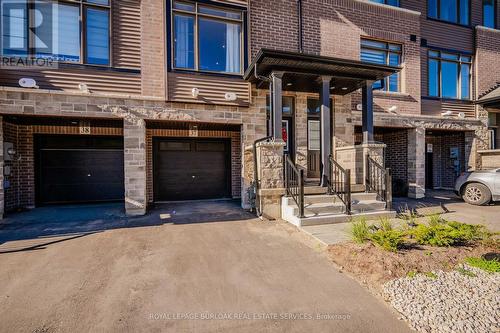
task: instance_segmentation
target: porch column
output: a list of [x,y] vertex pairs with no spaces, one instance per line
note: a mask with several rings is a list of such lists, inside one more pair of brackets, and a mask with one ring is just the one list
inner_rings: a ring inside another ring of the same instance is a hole
[[408,197],[417,199],[425,197],[425,128],[412,128],[408,130],[408,176],[409,186]]
[[331,154],[331,144],[332,140],[331,123],[330,96],[330,84],[332,77],[328,76],[321,76],[321,89],[320,93],[321,107],[321,186],[326,187],[328,184],[328,179],[330,175],[330,170],[329,157]]
[[146,127],[144,119],[124,119],[124,168],[125,200],[125,207],[127,215],[131,216],[146,215],[146,206],[147,202],[146,197]]
[[364,144],[374,142],[374,137],[373,132],[374,134],[373,109],[373,81],[366,81],[366,84],[362,88],[362,120],[363,142]]
[[283,72],[272,72],[271,76],[272,82],[272,108],[273,130],[272,135],[275,141],[279,141],[282,140],[282,84]]

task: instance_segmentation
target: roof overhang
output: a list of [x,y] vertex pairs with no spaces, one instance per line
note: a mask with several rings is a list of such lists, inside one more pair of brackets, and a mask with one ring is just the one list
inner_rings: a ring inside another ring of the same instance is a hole
[[490,92],[482,97],[476,101],[476,103],[485,107],[487,107],[500,108],[500,86],[497,87]]
[[317,78],[323,76],[332,76],[331,88],[332,94],[338,94],[342,95],[350,93],[362,87],[368,81],[377,81],[400,71],[402,67],[389,66],[365,63],[360,61],[314,55],[294,52],[265,49],[261,49],[244,74],[244,79],[256,84],[259,87],[267,83],[261,77],[269,77],[272,72],[280,72],[284,73],[283,80],[283,89],[288,90],[310,92],[319,92],[319,81]]

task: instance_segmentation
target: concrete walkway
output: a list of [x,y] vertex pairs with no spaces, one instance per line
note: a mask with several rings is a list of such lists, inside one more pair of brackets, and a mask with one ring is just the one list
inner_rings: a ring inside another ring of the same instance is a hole
[[[3,242],[0,246],[0,332],[302,332],[405,332],[409,330],[383,302],[370,294],[353,280],[338,271],[299,231],[285,224],[259,221],[238,208],[234,202],[217,203],[168,205],[157,208],[146,218],[131,220],[117,218],[110,222],[103,218],[82,220],[80,226],[73,220],[73,228],[65,228],[62,221],[53,221],[44,213],[37,222],[20,214],[10,218],[8,225],[0,226]],[[24,223],[33,231],[32,238],[15,227]],[[74,214],[85,208],[73,207]]]

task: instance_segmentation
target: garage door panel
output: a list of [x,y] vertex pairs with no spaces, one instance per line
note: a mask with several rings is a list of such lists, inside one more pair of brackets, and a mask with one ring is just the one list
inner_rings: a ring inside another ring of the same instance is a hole
[[229,197],[229,177],[230,163],[228,162],[229,146],[228,142],[221,140],[216,141],[212,140],[183,140],[181,141],[158,141],[155,146],[155,199],[159,201],[164,200],[184,200],[205,199]]
[[[119,138],[104,138],[102,142],[99,137],[67,137],[61,136],[56,139],[43,137],[38,139],[37,166],[37,201],[42,204],[57,203],[92,202],[122,200],[124,196],[124,183],[123,150],[114,148],[123,140]],[[113,149],[105,149],[108,145],[113,145]],[[61,148],[57,149],[59,144]]]

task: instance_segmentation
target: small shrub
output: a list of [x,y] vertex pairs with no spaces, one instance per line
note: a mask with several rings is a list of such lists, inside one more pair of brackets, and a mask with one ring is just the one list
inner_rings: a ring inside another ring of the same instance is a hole
[[477,275],[473,272],[465,269],[461,267],[457,267],[456,270],[461,274],[465,276],[473,277],[477,277]]
[[472,267],[476,267],[488,272],[492,273],[496,273],[500,272],[500,261],[496,260],[487,260],[483,258],[470,257],[472,258],[466,258],[466,263]]
[[404,242],[405,233],[401,231],[395,230],[383,230],[381,229],[375,232],[370,235],[370,239],[377,245],[388,251],[395,252],[403,246]]
[[352,221],[351,228],[350,232],[353,240],[358,243],[365,243],[368,239],[369,241],[369,228],[367,224],[366,219],[367,218],[360,218]]
[[437,279],[438,277],[435,273],[431,272],[426,272],[423,274],[429,278],[433,279]]
[[421,224],[414,228],[411,233],[419,244],[442,247],[466,244],[467,243],[483,239],[487,236],[487,232],[485,231],[484,226],[476,225],[472,225],[456,222],[448,222],[444,220],[437,222],[437,220],[433,220],[432,224],[427,225]]

